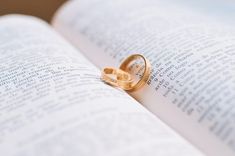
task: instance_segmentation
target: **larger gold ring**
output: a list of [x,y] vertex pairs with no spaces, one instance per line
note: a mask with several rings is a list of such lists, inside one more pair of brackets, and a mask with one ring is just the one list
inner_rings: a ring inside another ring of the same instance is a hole
[[139,54],[134,54],[130,56],[124,60],[121,64],[119,68],[122,70],[127,72],[128,68],[128,65],[133,61],[139,58],[143,59],[145,67],[144,72],[140,80],[135,84],[132,83],[132,86],[128,89],[125,90],[130,91],[135,91],[139,89],[144,85],[146,84],[150,76],[151,70],[151,65],[150,63],[143,55]]

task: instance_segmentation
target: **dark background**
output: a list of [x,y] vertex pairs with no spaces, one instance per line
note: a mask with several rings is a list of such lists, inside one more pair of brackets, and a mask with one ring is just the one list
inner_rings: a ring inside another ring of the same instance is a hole
[[39,17],[49,22],[55,12],[66,0],[0,0],[0,15],[2,15],[16,13],[31,15]]

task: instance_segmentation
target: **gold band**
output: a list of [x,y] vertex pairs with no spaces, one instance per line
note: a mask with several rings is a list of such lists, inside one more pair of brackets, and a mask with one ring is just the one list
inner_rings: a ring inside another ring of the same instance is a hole
[[122,70],[110,67],[105,67],[107,68],[104,68],[102,72],[101,79],[107,83],[113,86],[123,88],[121,89],[127,90],[131,88],[132,86],[133,80],[130,74]]
[[142,87],[145,83],[146,84],[150,76],[151,69],[151,65],[149,61],[142,55],[138,54],[134,54],[130,56],[122,62],[119,68],[124,71],[127,72],[128,68],[128,65],[133,61],[140,58],[143,59],[145,66],[144,72],[142,77],[136,84],[132,84],[132,86],[128,89],[125,90],[131,91],[135,91]]

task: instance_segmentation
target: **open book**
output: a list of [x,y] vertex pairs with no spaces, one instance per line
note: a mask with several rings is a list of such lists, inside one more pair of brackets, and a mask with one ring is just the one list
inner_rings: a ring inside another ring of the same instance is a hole
[[[222,156],[235,156],[235,33],[235,29],[223,23],[214,20],[204,14],[200,14],[184,6],[178,5],[163,1],[151,0],[115,0],[111,1],[99,0],[79,0],[77,1],[69,1],[59,9],[54,18],[51,26],[45,22],[34,17],[19,15],[7,15],[0,18],[0,154],[6,156],[62,156],[113,155],[186,156],[199,155]],[[153,68],[148,85],[136,92],[130,94],[107,85],[100,80],[100,70],[107,65],[117,67],[123,59],[134,53],[141,53],[150,60]]]

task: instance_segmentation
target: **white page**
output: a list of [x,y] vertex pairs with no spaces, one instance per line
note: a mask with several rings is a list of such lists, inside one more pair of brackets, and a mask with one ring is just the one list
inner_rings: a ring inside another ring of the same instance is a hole
[[6,156],[69,156],[77,155],[81,156],[94,155],[154,155],[173,156],[176,152],[180,155],[198,155],[200,153],[176,135],[137,102],[125,93],[109,86],[100,81],[100,71],[89,62],[82,55],[63,39],[45,23],[33,17],[28,17],[12,15],[0,18],[0,106],[0,154]]
[[141,53],[151,60],[154,69],[152,76],[150,86],[143,89],[136,93],[132,94],[139,101],[163,120],[207,154],[212,156],[231,155],[235,154],[234,108],[235,88],[234,62],[235,36],[235,30],[229,27],[198,13],[190,11],[190,8],[185,8],[172,2],[171,3],[152,0],[131,0],[127,1],[123,0],[110,1],[98,0],[89,1],[83,0],[68,2],[57,14],[53,22],[56,29],[83,51],[85,55],[100,68],[107,66],[118,66],[121,60],[132,53]]

